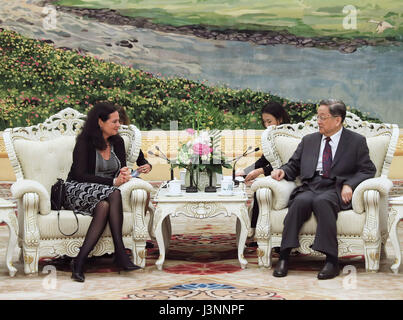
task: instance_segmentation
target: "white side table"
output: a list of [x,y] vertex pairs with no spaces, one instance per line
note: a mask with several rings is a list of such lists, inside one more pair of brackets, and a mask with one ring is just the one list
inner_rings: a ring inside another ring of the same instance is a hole
[[246,204],[249,199],[244,191],[238,190],[232,196],[221,196],[217,193],[207,193],[203,192],[193,193],[187,193],[183,192],[178,196],[170,196],[166,190],[161,189],[154,199],[157,204],[154,216],[154,223],[153,227],[159,248],[160,252],[159,258],[156,262],[157,270],[162,270],[163,264],[165,259],[166,251],[169,245],[171,234],[170,216],[174,217],[181,214],[189,218],[204,219],[222,215],[229,218],[233,213],[237,218],[236,228],[238,251],[238,259],[243,270],[248,263],[243,254],[244,249],[250,223]]
[[0,198],[0,223],[4,221],[7,225],[9,230],[9,239],[7,251],[6,256],[6,264],[9,270],[9,275],[13,278],[18,270],[12,265],[12,259],[15,248],[17,244],[18,236],[18,220],[14,212],[15,204],[9,201],[3,200],[5,199]]
[[403,196],[399,196],[401,197],[396,197],[390,198],[389,202],[391,206],[390,211],[389,217],[390,221],[389,226],[390,224],[389,236],[392,243],[395,254],[395,263],[391,267],[392,271],[396,274],[398,273],[402,258],[401,255],[401,251],[399,238],[397,232],[397,227],[400,220],[403,219]]

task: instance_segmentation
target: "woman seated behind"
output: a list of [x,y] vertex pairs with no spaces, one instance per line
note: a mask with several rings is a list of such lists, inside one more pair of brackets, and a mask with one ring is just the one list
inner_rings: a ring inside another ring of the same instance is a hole
[[[147,174],[148,173],[152,170],[152,166],[145,158],[144,154],[141,149],[140,149],[138,157],[136,161],[137,166],[138,166],[137,170],[139,173],[143,173]],[[118,113],[119,113],[119,120],[120,124],[126,125],[130,125],[130,120],[123,106],[116,105]]]
[[83,283],[85,279],[83,270],[86,259],[100,238],[109,222],[114,245],[115,262],[117,266],[126,270],[135,270],[141,268],[133,263],[125,251],[122,235],[123,219],[123,210],[121,194],[118,187],[131,179],[131,171],[126,165],[126,156],[123,138],[119,136],[118,131],[120,126],[118,108],[109,102],[98,103],[89,111],[82,131],[77,138],[73,154],[73,162],[66,183],[66,192],[65,207],[80,214],[92,216],[92,220],[81,248],[78,255],[72,262],[72,279]]
[[[282,105],[277,102],[272,101],[263,106],[261,113],[262,125],[266,128],[273,125],[278,125],[285,124],[290,122],[289,117],[287,113],[282,106]],[[273,169],[271,165],[263,154],[260,159],[253,164],[244,169],[237,170],[236,176],[245,176],[245,183],[249,183],[256,179],[259,175],[263,174],[268,177]],[[255,192],[252,212],[251,225],[252,233],[254,234],[257,222],[259,211],[258,205]],[[256,242],[252,242],[249,246],[257,246]]]

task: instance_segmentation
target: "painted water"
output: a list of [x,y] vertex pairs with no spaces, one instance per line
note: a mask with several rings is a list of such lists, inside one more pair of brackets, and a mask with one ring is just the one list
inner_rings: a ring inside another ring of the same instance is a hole
[[[164,33],[128,26],[113,26],[61,12],[57,12],[55,29],[51,29],[44,21],[46,17],[42,7],[37,6],[38,0],[24,1],[20,0],[10,1],[0,0],[0,26],[13,30],[32,38],[52,40],[57,47],[79,48],[102,59],[128,65],[157,74],[165,76],[177,76],[200,81],[205,80],[211,85],[218,85],[242,89],[248,88],[271,93],[297,101],[316,102],[324,98],[336,98],[344,100],[347,104],[389,122],[403,126],[403,46],[379,47],[364,47],[351,54],[343,54],[335,50],[327,50],[312,48],[297,48],[289,45],[261,46],[245,42],[209,40],[188,36]],[[138,42],[131,42],[132,48],[123,47],[118,44],[121,40],[134,40]]]

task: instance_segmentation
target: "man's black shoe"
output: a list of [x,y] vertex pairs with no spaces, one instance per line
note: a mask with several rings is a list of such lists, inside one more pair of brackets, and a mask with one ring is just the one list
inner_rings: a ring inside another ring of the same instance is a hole
[[277,263],[275,269],[273,273],[273,276],[278,277],[283,277],[287,276],[288,272],[288,260],[283,259],[279,259]]
[[326,262],[324,267],[323,268],[318,274],[318,279],[322,280],[335,278],[336,277],[339,275],[340,271],[338,263],[336,264],[334,264],[330,262]]

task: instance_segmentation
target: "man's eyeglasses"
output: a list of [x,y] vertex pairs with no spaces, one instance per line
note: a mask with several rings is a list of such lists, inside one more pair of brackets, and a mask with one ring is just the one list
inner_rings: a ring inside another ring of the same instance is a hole
[[337,116],[331,116],[333,115],[325,116],[321,116],[317,115],[317,121],[324,121],[329,118],[334,117],[339,117]]

